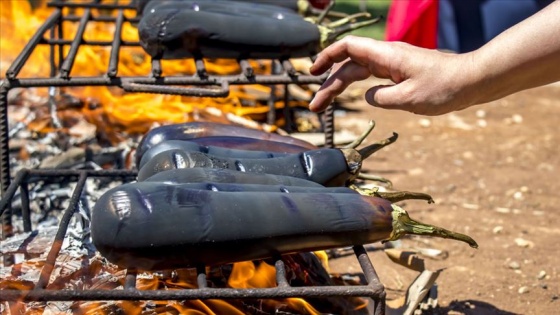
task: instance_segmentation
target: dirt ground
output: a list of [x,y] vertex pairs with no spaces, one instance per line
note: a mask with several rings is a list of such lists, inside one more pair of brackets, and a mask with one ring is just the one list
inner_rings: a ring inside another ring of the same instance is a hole
[[[424,257],[427,269],[434,270],[443,269],[438,279],[438,314],[557,314],[560,307],[560,212],[558,208],[560,185],[558,178],[560,167],[559,147],[560,141],[560,85],[556,84],[519,93],[493,103],[438,117],[424,117],[402,112],[376,109],[361,101],[351,103],[346,107],[357,110],[336,118],[336,126],[357,131],[371,118],[377,122],[376,128],[368,139],[374,141],[389,136],[393,130],[399,134],[398,141],[367,160],[363,168],[392,180],[396,189],[424,192],[432,195],[436,202],[432,205],[422,201],[408,201],[401,203],[413,218],[470,235],[479,243],[479,249],[473,249],[463,243],[451,240],[422,237],[407,238],[402,243],[403,249],[432,248],[448,251],[448,258],[438,260]],[[403,295],[408,285],[418,274],[390,261],[383,251],[371,251],[369,255],[390,298]],[[333,272],[349,272],[361,270],[354,256],[332,259],[330,265]],[[367,82],[355,87],[362,88]]]

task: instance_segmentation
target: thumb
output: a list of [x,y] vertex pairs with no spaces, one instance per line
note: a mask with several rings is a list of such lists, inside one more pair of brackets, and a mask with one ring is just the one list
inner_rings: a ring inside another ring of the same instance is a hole
[[389,109],[402,109],[402,107],[405,103],[402,91],[402,87],[398,84],[394,85],[381,85],[370,88],[365,94],[365,98],[368,103],[373,106],[378,107]]

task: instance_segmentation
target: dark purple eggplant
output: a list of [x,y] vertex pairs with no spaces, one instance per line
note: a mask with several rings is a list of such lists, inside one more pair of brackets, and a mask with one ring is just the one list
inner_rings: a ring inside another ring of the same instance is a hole
[[330,193],[324,192],[302,193],[268,192],[222,192],[186,188],[179,185],[170,185],[139,182],[114,188],[105,193],[98,201],[93,210],[91,227],[93,242],[99,252],[110,261],[124,268],[135,268],[141,270],[159,270],[221,264],[272,257],[289,253],[318,250],[396,239],[406,233],[425,234],[457,239],[476,247],[476,242],[467,236],[417,222],[409,218],[405,211],[383,199],[350,193]]
[[140,169],[149,161],[158,154],[162,152],[175,149],[187,152],[200,152],[219,157],[240,158],[252,158],[256,159],[261,158],[267,158],[282,157],[288,155],[288,153],[278,153],[266,151],[255,151],[235,149],[226,148],[214,146],[200,145],[192,141],[176,140],[170,140],[160,143],[146,151],[137,167]]
[[[273,141],[300,146],[310,150],[317,149],[317,147],[308,142],[291,137],[248,128],[234,125],[206,122],[187,122],[189,123],[167,125],[158,127],[152,129],[144,136],[139,145],[136,152],[136,162],[139,163],[144,153],[149,149],[159,143],[169,140],[191,140],[195,138],[219,136],[252,138],[256,139]],[[271,149],[264,148],[261,150],[272,151]]]
[[301,20],[301,16],[295,11],[289,8],[262,3],[236,1],[232,0],[159,0],[148,2],[142,12],[143,15],[149,15],[161,10],[176,9],[209,12],[219,13],[231,15],[250,17],[257,15],[268,17],[275,19],[297,19]]
[[362,166],[362,161],[381,148],[393,142],[398,138],[396,133],[391,138],[358,150],[352,148],[338,149],[325,149],[313,150],[279,157],[255,159],[249,158],[237,158],[219,157],[199,152],[188,152],[174,149],[159,153],[145,163],[138,173],[138,180],[141,181],[159,172],[172,169],[193,168],[197,167],[229,169],[243,172],[256,173],[263,173],[296,177],[316,182],[325,186],[344,186],[356,178]]
[[200,168],[186,168],[173,170],[163,171],[145,179],[144,182],[188,183],[209,182],[227,183],[248,184],[273,185],[297,186],[308,187],[325,187],[314,182],[289,176],[266,174],[249,173],[226,169]]
[[187,140],[202,145],[236,149],[254,151],[266,151],[276,153],[298,153],[314,149],[320,149],[310,144],[308,145],[314,148],[300,146],[298,145],[288,143],[244,137],[215,136],[213,137],[207,137],[195,138]]
[[380,19],[351,23],[352,19],[334,21],[332,28],[327,25],[317,25],[296,15],[281,19],[264,14],[252,13],[249,9],[247,14],[241,14],[228,12],[228,7],[233,8],[244,3],[227,2],[222,11],[216,10],[209,11],[197,10],[179,5],[167,5],[156,6],[143,15],[138,25],[140,44],[147,53],[154,58],[161,59],[201,58],[266,59],[283,59],[314,56],[325,47],[333,42],[341,35],[352,30],[375,23]]

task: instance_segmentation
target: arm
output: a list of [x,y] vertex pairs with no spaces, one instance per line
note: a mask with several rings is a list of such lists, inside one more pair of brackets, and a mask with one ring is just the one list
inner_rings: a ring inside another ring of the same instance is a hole
[[366,93],[366,101],[371,105],[388,109],[398,109],[425,115],[439,115],[492,101],[516,92],[560,80],[560,1],[557,0],[536,14],[504,32],[476,51],[463,54],[452,54],[417,47],[403,43],[378,41],[367,38],[348,36],[327,48],[320,54],[310,70],[312,74],[319,75],[335,65],[331,75],[325,82],[310,104],[310,110],[321,111],[339,94],[353,82],[366,79],[372,75],[390,80],[395,84],[371,87]]

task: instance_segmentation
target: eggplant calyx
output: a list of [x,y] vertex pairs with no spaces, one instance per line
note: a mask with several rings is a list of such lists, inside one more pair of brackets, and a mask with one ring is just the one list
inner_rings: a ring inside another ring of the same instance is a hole
[[474,239],[467,235],[455,232],[439,227],[428,224],[422,223],[410,218],[407,212],[403,209],[395,205],[392,205],[393,209],[392,213],[393,221],[392,225],[393,229],[389,238],[383,242],[396,240],[406,234],[419,235],[425,235],[449,239],[452,239],[465,242],[474,248],[478,248],[478,245]]

